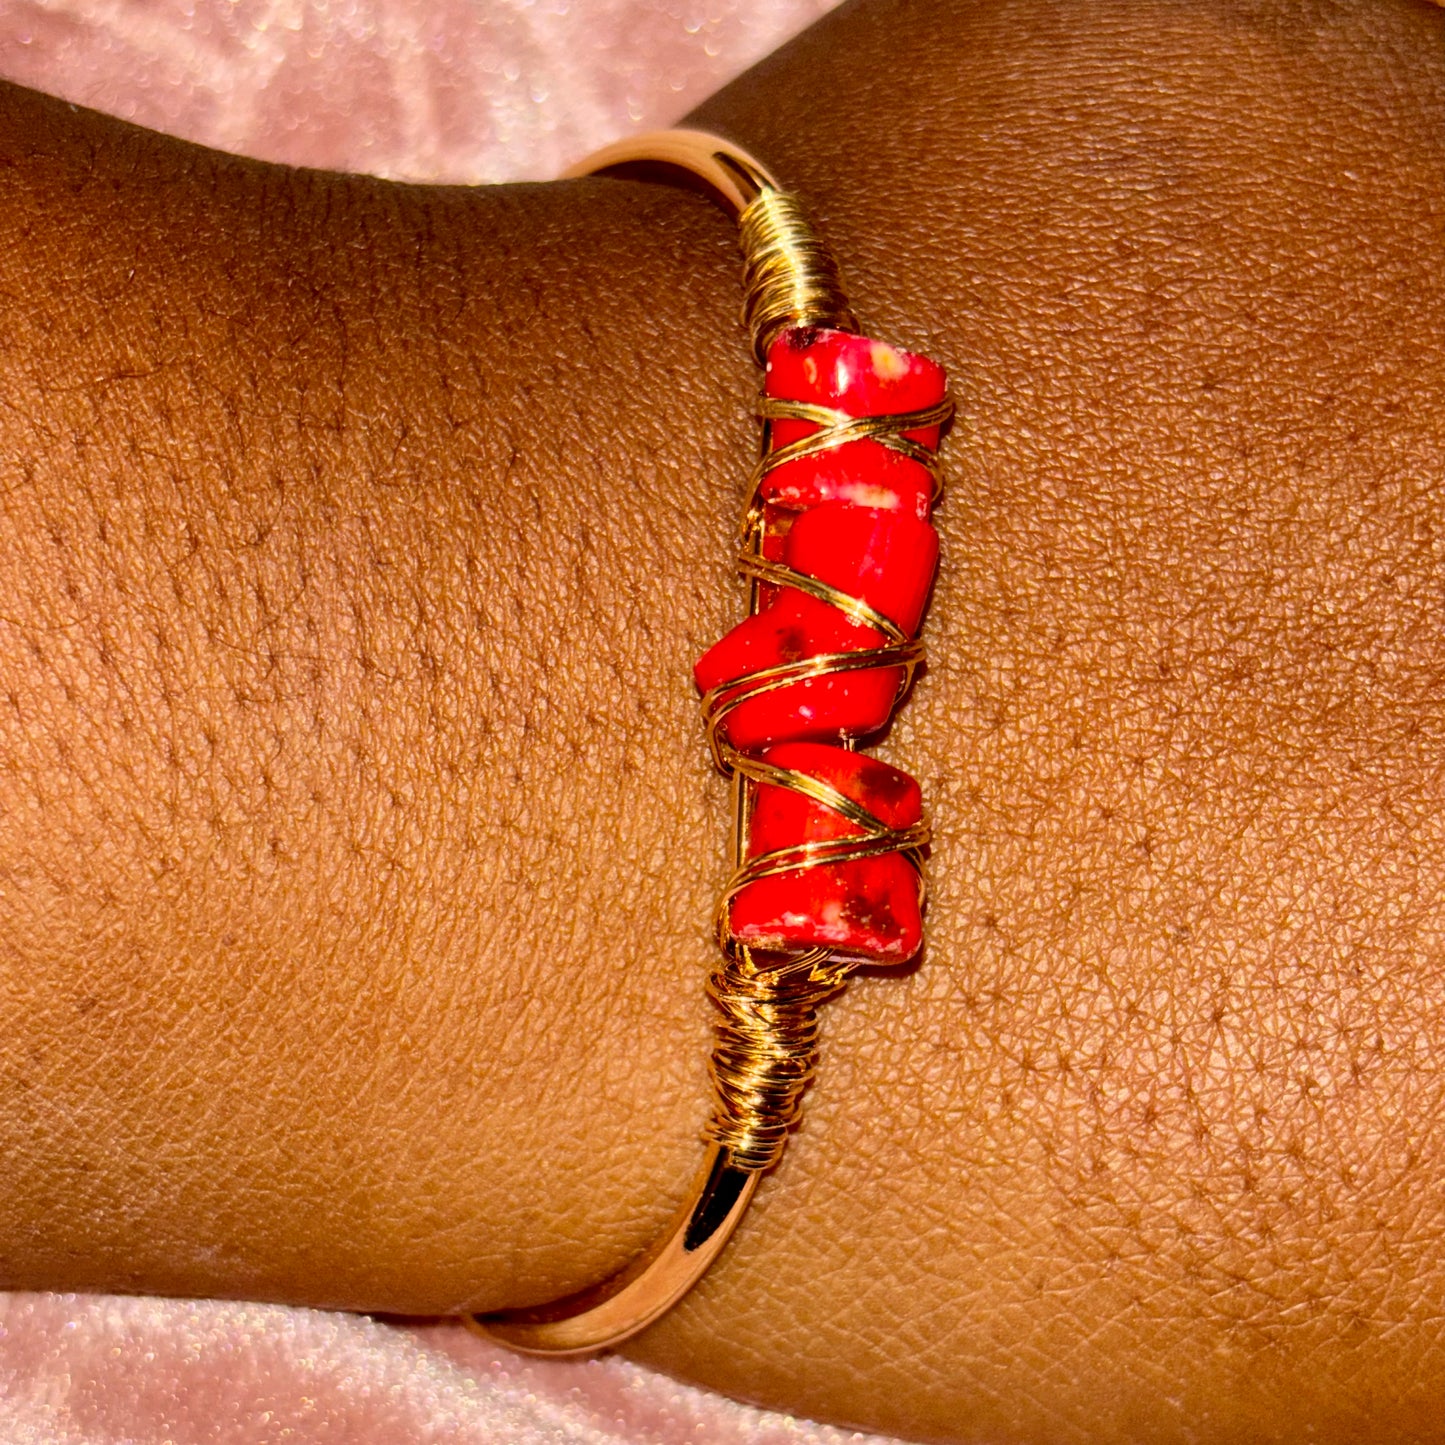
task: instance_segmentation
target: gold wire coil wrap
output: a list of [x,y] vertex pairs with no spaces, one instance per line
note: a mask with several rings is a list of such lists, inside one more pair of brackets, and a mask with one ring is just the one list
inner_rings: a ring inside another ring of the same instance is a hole
[[855,333],[858,327],[844,293],[834,260],[791,195],[766,187],[738,217],[745,262],[745,298],[743,315],[758,363],[765,366],[768,350],[778,335],[796,327],[825,327]]
[[705,1134],[741,1167],[751,1171],[767,1170],[780,1159],[817,1062],[818,1006],[844,986],[845,971],[821,967],[829,957],[825,950],[792,961],[784,970],[757,969],[748,950],[741,949],[708,978],[708,993],[721,1015],[710,1070],[717,1102]]
[[573,179],[608,172],[643,172],[672,168],[700,181],[736,216],[745,263],[743,317],[758,364],[765,364],[768,345],[783,331],[800,326],[828,327],[852,333],[858,326],[843,290],[835,262],[795,198],[780,189],[764,167],[744,151],[705,132],[681,129],[631,138],[606,147],[563,173]]
[[[721,1014],[711,1069],[716,1105],[706,1135],[746,1168],[766,1170],[780,1158],[817,1064],[818,1005],[842,989],[856,962],[823,948],[762,956],[731,936],[730,902],[756,880],[900,851],[917,873],[923,902],[922,852],[930,838],[925,824],[898,831],[820,779],[750,757],[726,743],[724,724],[729,713],[753,698],[815,678],[888,666],[901,670],[896,703],[905,694],[924,655],[922,644],[865,600],[763,555],[766,511],[761,487],[778,468],[867,438],[927,468],[936,501],[943,487],[937,454],[905,434],[943,424],[953,412],[950,401],[906,413],[860,417],[818,404],[762,396],[755,408],[766,424],[784,418],[812,423],[816,431],[773,450],[765,432],[762,454],[750,478],[741,527],[743,547],[737,566],[751,580],[750,612],[759,611],[759,583],[802,591],[883,635],[885,643],[848,652],[824,653],[754,671],[711,688],[701,702],[714,765],[735,779],[735,869],[715,911],[714,927],[728,963],[710,976],[708,992]],[[811,235],[793,199],[767,191],[740,216],[747,290],[744,312],[760,365],[776,336],[801,325],[856,331],[850,311],[843,326],[835,317],[847,308],[832,260]],[[745,857],[751,783],[786,787],[841,815],[858,833]]]
[[[946,422],[950,403],[902,415],[854,417],[833,408],[763,397],[757,409],[766,424],[785,418],[813,423],[816,432],[773,451],[766,440],[748,487],[739,568],[750,581],[750,611],[759,610],[759,586],[792,587],[827,603],[886,639],[880,646],[810,657],[757,671],[712,689],[702,701],[713,761],[734,781],[734,869],[715,917],[726,961],[709,976],[708,991],[720,1015],[711,1069],[716,1105],[704,1132],[710,1144],[701,1172],[671,1229],[644,1255],[615,1276],[572,1296],[535,1308],[465,1318],[478,1332],[526,1353],[559,1356],[591,1353],[619,1343],[658,1319],[707,1271],[742,1218],[760,1177],[781,1155],[816,1065],[819,1005],[842,988],[858,961],[821,947],[780,953],[756,951],[732,938],[727,927],[729,904],[739,891],[757,879],[899,851],[918,873],[929,835],[925,824],[895,830],[823,780],[746,755],[727,744],[722,725],[728,714],[748,699],[816,677],[882,667],[901,668],[900,697],[924,654],[920,643],[864,600],[763,556],[765,509],[760,499],[763,480],[781,465],[868,438],[928,468],[937,498],[942,480],[935,454],[904,434]],[[748,153],[703,132],[678,130],[641,136],[611,145],[565,173],[569,176],[673,168],[702,181],[738,218],[745,261],[744,320],[760,365],[776,337],[798,326],[857,332],[832,258],[798,206]],[[754,790],[759,784],[786,787],[838,813],[856,832],[747,858],[747,837]]]
[[729,712],[751,698],[792,685],[797,682],[843,672],[896,666],[905,669],[905,677],[900,684],[899,696],[908,688],[908,677],[924,658],[922,642],[911,640],[898,645],[845,652],[820,654],[760,670],[712,689],[704,697],[705,713],[710,728],[709,739],[716,765],[725,773],[729,771],[728,754],[719,726]]
[[924,892],[921,855],[931,836],[926,823],[895,830],[822,779],[723,747],[723,764],[736,778],[739,789],[737,829],[741,846],[746,831],[746,783],[785,787],[835,812],[860,831],[843,837],[806,842],[746,858],[738,847],[738,865],[718,903],[713,925],[728,962],[709,977],[708,991],[721,1015],[711,1066],[716,1108],[705,1133],[744,1168],[766,1170],[780,1158],[817,1064],[818,1005],[841,990],[857,961],[825,948],[807,948],[792,954],[761,954],[734,939],[728,922],[731,900],[751,883],[765,878],[900,852],[919,875],[920,903]]

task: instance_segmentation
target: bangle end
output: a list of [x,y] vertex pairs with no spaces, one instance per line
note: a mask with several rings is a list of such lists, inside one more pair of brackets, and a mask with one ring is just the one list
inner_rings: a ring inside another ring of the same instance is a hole
[[722,1251],[748,1207],[761,1174],[737,1166],[723,1147],[711,1146],[688,1199],[669,1229],[649,1250],[616,1275],[576,1293],[541,1306],[464,1317],[465,1323],[479,1334],[519,1353],[555,1358],[587,1355],[617,1346],[653,1323],[694,1286]]

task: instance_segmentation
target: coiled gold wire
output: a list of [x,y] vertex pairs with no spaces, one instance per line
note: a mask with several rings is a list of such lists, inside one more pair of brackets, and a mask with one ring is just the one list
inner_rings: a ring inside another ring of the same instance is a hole
[[854,333],[858,326],[847,301],[834,260],[793,196],[765,186],[738,217],[745,262],[745,287],[744,318],[759,365],[766,365],[767,350],[779,333],[800,326],[823,326]]
[[722,1015],[710,1068],[717,1104],[705,1132],[708,1138],[727,1149],[735,1165],[755,1171],[771,1167],[782,1153],[816,1065],[819,1005],[842,986],[843,978],[820,967],[828,955],[820,950],[817,960],[801,959],[785,970],[760,970],[753,964],[749,950],[739,949],[709,978],[708,991]]
[[837,673],[895,666],[902,669],[898,692],[900,698],[907,689],[914,671],[923,658],[923,645],[906,634],[899,626],[866,602],[809,575],[749,552],[739,557],[739,570],[753,579],[793,588],[833,605],[859,623],[882,633],[889,640],[883,645],[844,652],[819,654],[758,670],[720,684],[703,694],[702,707],[709,745],[716,767],[730,776],[740,755],[726,744],[723,724],[728,714],[752,698],[810,679]]
[[[788,953],[762,953],[738,942],[729,932],[730,901],[748,884],[761,878],[900,851],[921,876],[921,855],[929,836],[926,824],[896,830],[822,780],[748,756],[727,744],[722,724],[731,711],[753,697],[828,674],[885,667],[900,668],[900,698],[924,655],[921,643],[864,600],[762,556],[765,522],[761,483],[778,466],[869,438],[927,467],[938,497],[942,479],[935,453],[904,434],[942,424],[953,411],[949,402],[907,414],[856,417],[829,407],[762,397],[758,410],[766,423],[783,418],[812,422],[816,432],[772,451],[765,432],[762,456],[752,475],[743,516],[740,570],[751,580],[751,610],[759,608],[758,583],[796,588],[842,610],[849,618],[882,634],[882,644],[852,652],[826,653],[756,671],[709,690],[702,702],[709,743],[716,766],[735,780],[735,871],[718,903],[715,925],[727,961],[710,976],[708,990],[720,1014],[711,1069],[716,1107],[705,1132],[743,1169],[767,1169],[780,1157],[817,1063],[818,1005],[841,989],[858,962],[817,947]],[[766,186],[739,216],[745,260],[745,318],[760,365],[777,335],[799,326],[857,331],[835,264],[794,198]],[[745,857],[753,788],[761,783],[789,788],[840,814],[854,829],[849,835]]]

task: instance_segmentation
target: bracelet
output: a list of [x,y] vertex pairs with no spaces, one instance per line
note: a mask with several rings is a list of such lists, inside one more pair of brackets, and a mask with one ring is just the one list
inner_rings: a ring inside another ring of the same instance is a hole
[[745,262],[744,322],[766,381],[758,405],[765,435],[744,506],[739,567],[750,583],[750,615],[700,658],[695,670],[713,762],[733,781],[735,870],[719,902],[715,923],[725,960],[707,984],[721,1017],[711,1067],[715,1101],[704,1164],[674,1225],[652,1248],[613,1278],[547,1305],[466,1318],[471,1327],[516,1351],[555,1356],[586,1354],[615,1345],[657,1320],[699,1280],[728,1243],[765,1172],[781,1155],[816,1063],[817,1010],[861,964],[904,964],[921,946],[922,854],[929,840],[918,784],[905,773],[854,749],[886,725],[924,655],[916,637],[937,565],[937,537],[928,517],[942,487],[936,448],[952,409],[938,364],[859,335],[831,257],[793,198],[746,152],[703,132],[677,130],[641,136],[603,149],[566,174],[677,172],[702,184],[737,216]]

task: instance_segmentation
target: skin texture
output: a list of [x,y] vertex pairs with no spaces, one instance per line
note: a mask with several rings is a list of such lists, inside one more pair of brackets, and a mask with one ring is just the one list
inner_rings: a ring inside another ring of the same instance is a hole
[[[828,1010],[825,1065],[790,1154],[722,1263],[636,1354],[743,1397],[921,1439],[1039,1442],[1441,1439],[1445,966],[1445,851],[1440,390],[1445,383],[1445,58],[1441,16],[1417,4],[886,2],[842,10],[706,106],[697,118],[758,150],[814,204],[869,331],[939,357],[958,396],[927,672],[880,751],[920,776],[935,828],[927,955],[901,978],[864,978]],[[0,107],[0,671],[0,1279],[11,1285],[229,1294],[418,1313],[541,1299],[605,1274],[661,1227],[697,1159],[711,900],[725,873],[726,800],[700,746],[687,666],[742,608],[726,557],[754,436],[728,223],[691,195],[612,181],[475,193],[420,191],[229,162],[13,92]]]

